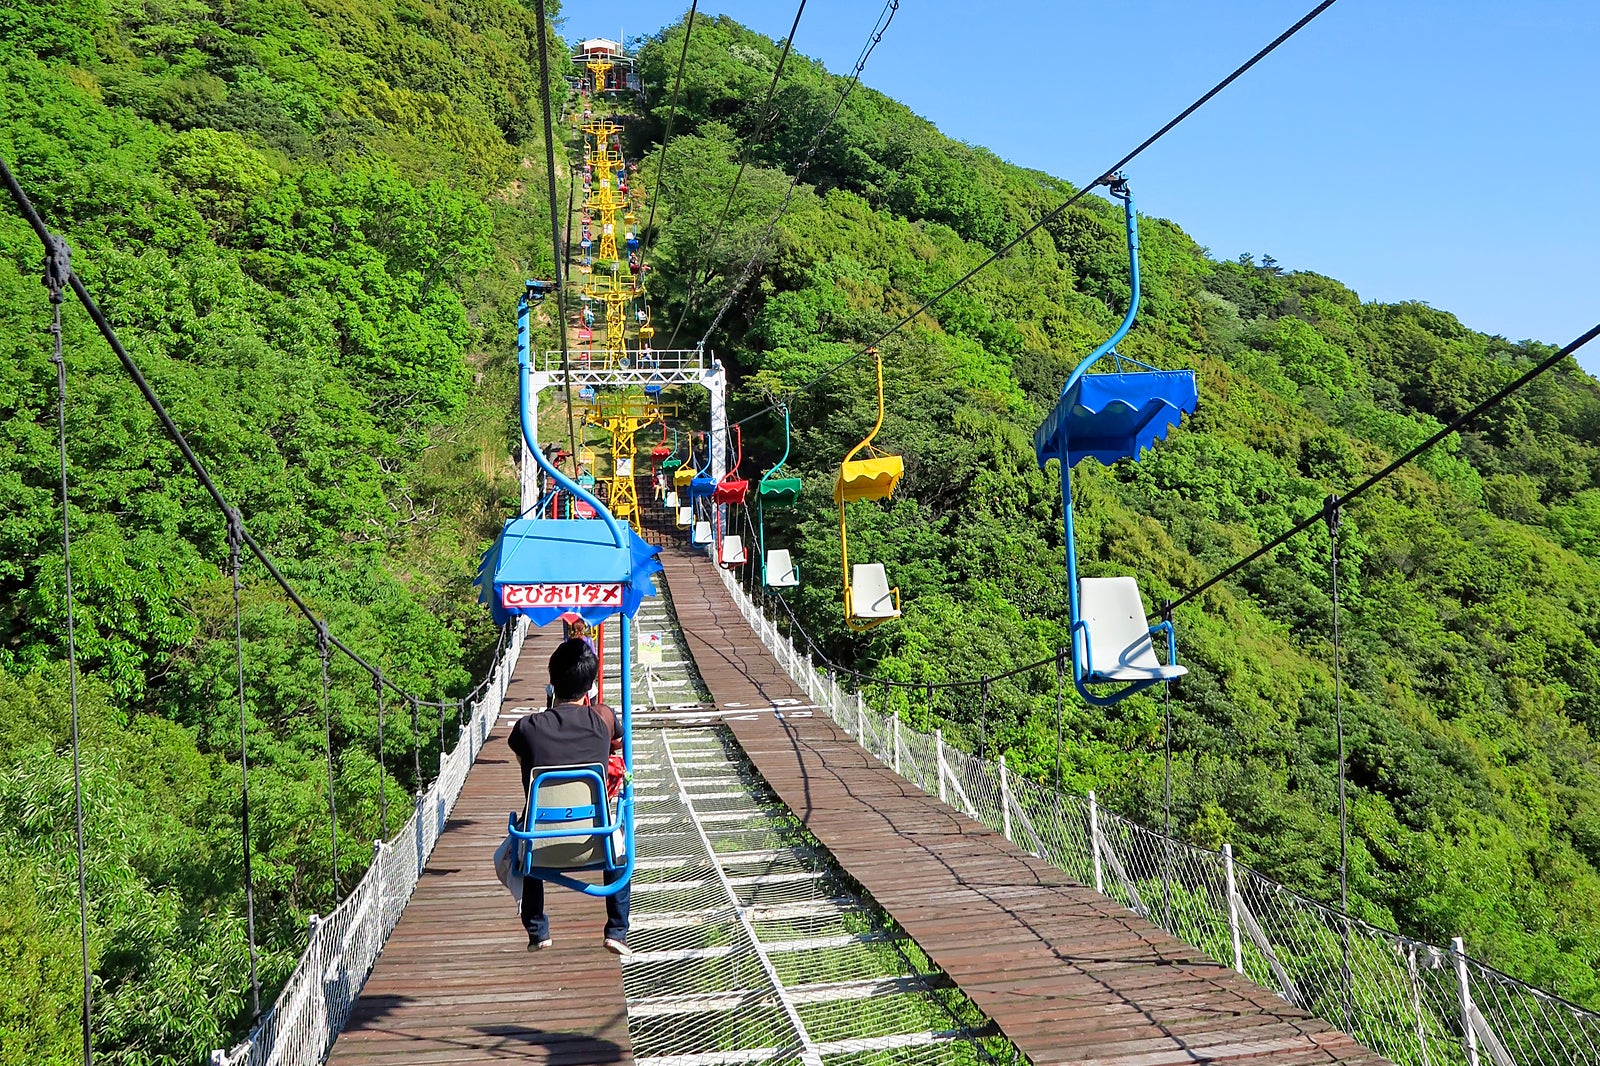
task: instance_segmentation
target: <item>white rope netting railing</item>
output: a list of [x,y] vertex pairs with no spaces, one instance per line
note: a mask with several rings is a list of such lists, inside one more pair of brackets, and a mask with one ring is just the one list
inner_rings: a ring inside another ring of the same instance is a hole
[[842,690],[839,677],[815,667],[726,571],[717,568],[729,593],[767,649],[816,704],[880,761],[926,791],[1244,975],[1335,1024],[1401,1066],[1600,1066],[1600,1015],[1519,981],[1466,954],[1460,938],[1448,949],[1409,939],[1321,905],[1234,861],[1229,845],[1217,852],[1166,837],[1100,808],[1094,793],[1081,797],[1010,775],[1004,762],[977,758],[872,707],[861,693]]
[[469,711],[467,723],[454,749],[444,756],[437,779],[421,795],[411,816],[394,838],[376,842],[374,859],[360,882],[330,915],[311,918],[309,944],[275,1002],[245,1040],[229,1050],[212,1052],[211,1066],[296,1066],[323,1061],[340,1031],[365,981],[409,899],[454,806],[471,767],[493,729],[526,636],[526,622],[518,622],[494,666],[488,683]]

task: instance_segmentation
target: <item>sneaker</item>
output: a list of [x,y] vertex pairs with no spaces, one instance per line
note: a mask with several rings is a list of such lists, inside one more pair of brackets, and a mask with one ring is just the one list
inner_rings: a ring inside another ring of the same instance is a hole
[[547,937],[541,940],[530,935],[527,950],[532,952],[550,948],[553,944],[553,940]]
[[612,937],[606,937],[603,941],[604,948],[614,954],[624,959],[631,957],[632,951],[623,939]]

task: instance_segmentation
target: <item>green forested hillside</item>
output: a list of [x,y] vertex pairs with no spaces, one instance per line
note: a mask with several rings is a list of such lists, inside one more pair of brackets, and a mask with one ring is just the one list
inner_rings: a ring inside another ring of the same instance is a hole
[[[860,361],[811,390],[794,389],[897,321],[1066,197],[1069,185],[949,140],[893,100],[858,88],[835,121],[777,235],[760,283],[743,294],[710,343],[736,367],[749,412],[771,394],[792,397],[798,462],[809,486],[789,535],[808,580],[794,607],[836,661],[912,682],[975,677],[1046,657],[1067,640],[1058,474],[1036,468],[1030,435],[1075,361],[1113,330],[1129,299],[1120,210],[1096,198],[1067,212],[883,346],[891,410],[878,442],[905,454],[907,474],[892,506],[852,510],[852,557],[884,561],[902,594],[905,620],[854,638],[842,625],[831,471],[876,415],[870,364]],[[1528,980],[1600,1006],[1600,412],[1600,385],[1567,362],[1344,514],[1341,591],[1351,803],[1353,908],[1365,919],[1435,941],[1462,934],[1471,951]],[[1551,352],[1547,345],[1483,336],[1424,304],[1370,304],[1330,277],[1281,270],[1268,258],[1218,259],[1160,217],[1143,219],[1144,301],[1123,352],[1153,364],[1197,370],[1201,412],[1137,464],[1081,465],[1074,480],[1084,574],[1136,573],[1153,607],[1273,537]],[[1252,864],[1321,900],[1338,900],[1329,540],[1320,526],[1178,614],[1180,653],[1193,672],[1175,695],[1175,825],[1185,838],[1214,847],[1227,839]],[[779,49],[727,19],[700,20],[691,40],[665,184],[654,286],[670,322],[682,311],[687,272],[712,230],[744,148],[755,161],[733,213],[740,229],[711,251],[678,344],[697,340],[753,247],[844,80],[792,56],[779,88],[775,129],[760,145],[746,145]],[[1149,825],[1161,818],[1160,707],[1146,697],[1101,711],[1068,699],[1063,778],[1070,789],[1096,788]],[[1048,779],[1056,761],[1053,676],[996,684],[987,727],[1017,766]],[[633,129],[640,151],[659,135],[683,37],[680,23],[642,53],[652,115]],[[977,743],[978,694],[938,699],[936,715]],[[776,457],[782,422],[753,421],[758,459]],[[1162,190],[1144,185],[1128,174],[1144,209],[1159,217]],[[913,718],[929,713],[924,698],[895,694]]]
[[[514,498],[509,360],[521,277],[550,269],[532,7],[511,0],[417,3],[382,0],[23,0],[0,4],[0,149],[51,224],[72,242],[74,264],[250,528],[341,637],[422,698],[453,698],[483,672],[496,637],[470,586],[476,554]],[[249,1023],[239,828],[238,724],[225,525],[75,301],[65,308],[78,651],[88,674],[83,688],[91,940],[99,1061],[197,1063]],[[0,1064],[77,1062],[78,945],[54,399],[39,243],[7,204],[0,212],[0,715]],[[332,909],[320,674],[312,632],[256,566],[246,566],[243,602],[258,925],[268,997],[303,948],[307,916]],[[379,824],[375,705],[370,681],[336,655],[332,703],[340,814],[340,876],[348,888],[365,868]],[[385,736],[393,827],[405,819],[413,778],[410,716],[392,700]],[[440,732],[430,713],[419,729],[425,777],[436,759]]]
[[[252,529],[342,636],[424,697],[458,696],[481,671],[495,638],[469,587],[477,552],[515,498],[510,353],[520,279],[550,272],[532,5],[512,0],[15,0],[0,6],[0,150],[73,249],[77,267]],[[776,236],[767,267],[710,340],[734,368],[743,415],[772,393],[792,397],[806,496],[782,527],[809,579],[794,608],[837,660],[908,681],[969,677],[1049,655],[1066,637],[1058,480],[1033,460],[1030,433],[1073,363],[1116,325],[1129,297],[1120,217],[1098,199],[1068,212],[884,347],[891,402],[882,441],[906,455],[907,475],[892,507],[853,513],[859,551],[888,563],[907,617],[858,639],[840,625],[836,516],[826,501],[830,471],[875,415],[868,368],[859,363],[810,392],[791,391],[937,291],[1072,192],[1066,183],[953,142],[891,100],[859,88],[839,115]],[[1356,909],[1367,919],[1436,940],[1463,934],[1474,954],[1589,1005],[1600,999],[1600,387],[1567,364],[1347,513],[1341,550]],[[90,855],[91,935],[103,1061],[194,1063],[247,1025],[230,590],[223,525],[76,304],[67,304],[66,342]],[[1551,349],[1479,335],[1425,305],[1368,305],[1333,279],[1208,255],[1174,224],[1149,216],[1142,227],[1145,300],[1125,352],[1200,372],[1202,411],[1140,464],[1079,468],[1079,533],[1087,574],[1133,572],[1156,598],[1198,582],[1486,395]],[[77,939],[51,364],[37,240],[9,210],[0,214],[0,732],[0,1064],[76,1062]],[[1325,533],[1296,542],[1179,616],[1181,654],[1193,670],[1175,700],[1177,831],[1208,846],[1230,839],[1246,860],[1320,899],[1336,899],[1331,657]],[[766,139],[747,145],[778,49],[726,19],[697,23],[665,180],[653,171],[682,27],[643,50],[650,115],[630,125],[630,153],[660,201],[652,260],[659,347],[683,308],[690,264],[714,226],[743,149],[755,161],[677,343],[696,340],[752,249],[840,82],[792,56]],[[269,993],[303,944],[306,918],[331,907],[318,665],[309,631],[257,569],[247,567],[244,606],[258,909]],[[1149,821],[1160,810],[1159,707],[1142,699],[1103,713],[1068,700],[1063,779]],[[357,878],[378,832],[375,714],[368,681],[334,661],[343,881]],[[1021,770],[1048,780],[1056,760],[1053,683],[1042,676],[996,686],[987,726]],[[385,734],[392,806],[404,811],[413,739],[437,757],[437,725],[392,715]],[[943,699],[934,710],[952,732],[976,741],[976,701]],[[776,456],[778,424],[749,425],[756,460]],[[1132,174],[1142,207],[1159,217],[1163,193]]]

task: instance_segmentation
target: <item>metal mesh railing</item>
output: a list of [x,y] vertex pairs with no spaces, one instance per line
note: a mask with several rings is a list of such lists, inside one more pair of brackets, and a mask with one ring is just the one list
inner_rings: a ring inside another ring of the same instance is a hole
[[946,744],[940,732],[923,733],[871,707],[861,693],[841,691],[836,677],[817,670],[726,572],[721,572],[728,591],[772,655],[831,717],[888,767],[1052,864],[1290,1001],[1330,1020],[1400,1066],[1600,1066],[1600,1015],[1519,981],[1466,954],[1460,939],[1443,949],[1381,929],[1317,903],[1234,861],[1229,845],[1216,852],[1167,837],[1099,808],[1094,792],[1083,798],[1009,775],[1004,760],[983,760]]
[[411,817],[392,839],[377,842],[373,862],[357,886],[329,916],[311,918],[309,943],[276,1000],[247,1038],[230,1050],[212,1052],[211,1066],[299,1066],[322,1061],[342,1028],[366,978],[413,891],[476,758],[493,729],[524,640],[527,624],[520,621],[493,669],[490,680],[471,709],[459,742],[442,760],[439,776],[419,798]]

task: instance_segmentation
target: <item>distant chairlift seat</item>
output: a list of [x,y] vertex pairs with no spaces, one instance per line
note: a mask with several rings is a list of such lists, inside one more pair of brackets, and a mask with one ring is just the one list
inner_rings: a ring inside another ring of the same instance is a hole
[[780,476],[787,462],[792,441],[789,411],[787,405],[779,403],[784,421],[784,451],[778,462],[763,475],[757,485],[757,515],[758,545],[763,563],[762,576],[764,586],[775,589],[792,588],[800,586],[800,575],[788,549],[766,549],[765,511],[768,506],[781,508],[792,507],[797,503],[802,487],[801,477],[793,476]]
[[878,563],[857,563],[852,566],[852,586],[847,590],[848,610],[852,618],[875,623],[900,618],[899,590],[889,586],[885,565]]
[[711,543],[713,536],[712,526],[710,520],[694,520],[691,537],[691,543],[695,545],[703,545]]
[[737,534],[727,534],[722,538],[720,564],[729,568],[745,564],[748,560],[747,552],[743,543],[742,536]]
[[677,507],[675,522],[676,526],[680,528],[686,528],[691,526],[693,522],[693,512],[692,507],[685,505]]
[[792,561],[790,551],[786,549],[769,549],[766,554],[766,584],[771,587],[780,588],[798,587],[800,583],[799,571]]

